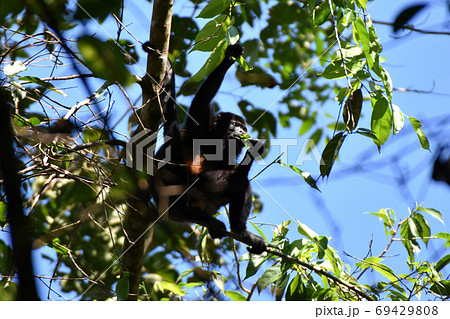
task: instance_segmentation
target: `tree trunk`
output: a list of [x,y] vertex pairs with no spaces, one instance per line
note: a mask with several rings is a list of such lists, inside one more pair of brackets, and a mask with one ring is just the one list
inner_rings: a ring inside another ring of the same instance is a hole
[[7,200],[7,216],[11,231],[11,237],[15,267],[19,277],[18,294],[17,298],[20,300],[39,300],[37,294],[32,264],[31,253],[32,244],[30,236],[29,219],[24,213],[21,192],[21,181],[18,174],[17,160],[14,153],[13,144],[13,136],[9,106],[7,102],[9,93],[0,87],[0,174],[4,181],[4,190]]
[[[160,106],[158,97],[160,86],[165,76],[171,29],[173,0],[154,0],[150,36],[150,42],[154,48],[161,52],[161,57],[154,54],[148,54],[146,74],[142,80],[141,86],[143,90],[143,107],[139,121],[140,125],[135,133],[136,134],[140,132],[144,129],[149,129],[153,132],[156,132],[161,117]],[[130,196],[124,228],[126,234],[123,247],[122,266],[122,271],[129,271],[129,291],[128,300],[137,300],[139,291],[140,276],[144,251],[145,234],[149,228],[152,222],[156,220],[156,214],[149,209],[150,192],[148,187],[151,176],[147,176],[143,179],[144,183],[138,181],[139,172],[135,172],[136,177],[133,181],[137,186],[137,190]]]

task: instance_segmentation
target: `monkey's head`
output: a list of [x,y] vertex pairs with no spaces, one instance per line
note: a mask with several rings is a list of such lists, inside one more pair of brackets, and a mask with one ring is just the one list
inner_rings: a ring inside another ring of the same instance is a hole
[[217,114],[215,121],[215,137],[223,139],[232,139],[241,140],[242,136],[247,134],[247,124],[245,120],[241,117],[232,113],[225,112]]

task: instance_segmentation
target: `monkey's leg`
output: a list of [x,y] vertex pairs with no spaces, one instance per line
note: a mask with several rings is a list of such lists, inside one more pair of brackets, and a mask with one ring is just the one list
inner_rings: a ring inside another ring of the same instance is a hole
[[250,253],[260,254],[266,250],[266,245],[264,239],[255,235],[247,230],[246,225],[247,219],[249,215],[252,203],[252,189],[247,179],[244,189],[238,188],[232,192],[229,208],[230,208],[230,227],[232,232],[237,235],[240,241],[247,244],[252,247],[248,249]]

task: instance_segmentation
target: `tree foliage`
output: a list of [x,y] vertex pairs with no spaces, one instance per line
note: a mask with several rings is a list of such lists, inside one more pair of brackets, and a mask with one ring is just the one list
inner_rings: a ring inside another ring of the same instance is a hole
[[[144,70],[138,66],[146,59],[139,45],[147,39],[138,39],[127,28],[127,1],[111,1],[106,7],[102,1],[78,1],[77,5],[63,0],[36,1],[3,1],[0,5],[1,37],[0,62],[3,73],[0,82],[12,97],[11,111],[16,137],[16,151],[26,211],[32,225],[31,238],[35,249],[40,249],[41,257],[52,264],[54,273],[37,278],[48,285],[50,298],[73,298],[89,300],[128,299],[130,273],[121,268],[125,241],[129,240],[125,225],[127,209],[139,210],[130,196],[147,188],[147,176],[127,168],[124,144],[140,125],[146,102],[139,103],[139,87]],[[277,122],[283,127],[300,126],[298,136],[309,138],[317,145],[324,143],[320,176],[327,179],[346,142],[356,134],[363,136],[380,150],[392,135],[400,133],[406,123],[412,126],[423,149],[429,150],[429,143],[418,119],[407,115],[392,102],[393,84],[385,65],[381,45],[369,13],[367,0],[244,1],[212,0],[205,3],[191,0],[187,6],[173,13],[169,54],[180,85],[179,95],[190,96],[222,59],[227,46],[239,41],[246,50],[236,73],[239,82],[256,90],[276,89],[283,93],[275,103],[265,109],[240,96],[235,96],[239,108],[259,138],[268,139],[277,136]],[[348,265],[334,248],[332,239],[317,233],[299,220],[293,219],[274,224],[271,238],[260,229],[263,215],[250,222],[271,247],[261,256],[245,253],[234,239],[212,240],[203,228],[154,218],[146,229],[141,273],[133,275],[140,277],[139,298],[146,300],[212,299],[253,300],[256,294],[269,289],[274,300],[410,300],[425,295],[429,298],[448,299],[450,283],[440,272],[450,261],[449,255],[442,256],[437,263],[416,260],[417,253],[433,239],[450,244],[450,233],[433,233],[427,219],[431,217],[443,221],[439,211],[418,205],[402,220],[390,208],[371,213],[379,219],[386,235],[386,248],[376,256],[365,256]],[[14,299],[16,294],[15,270],[8,241],[3,235],[0,239],[0,299]],[[385,264],[384,258],[396,242],[403,243],[408,271],[401,273]],[[317,178],[295,166],[273,161],[299,174],[310,187],[317,188]],[[0,205],[1,235],[10,233],[2,179],[2,201]],[[208,56],[196,74],[190,74],[188,63],[197,50]],[[320,107],[334,100],[337,116],[324,113]],[[362,277],[368,271],[378,272],[382,278],[373,284]],[[263,206],[256,195],[253,213],[258,214]],[[368,128],[359,122],[362,117],[370,119]],[[157,211],[150,200],[149,212]]]

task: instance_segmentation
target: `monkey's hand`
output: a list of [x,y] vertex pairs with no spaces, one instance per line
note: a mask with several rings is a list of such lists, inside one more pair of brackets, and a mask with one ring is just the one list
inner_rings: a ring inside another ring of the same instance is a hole
[[154,47],[154,46],[148,41],[142,44],[142,48],[145,52],[153,54],[155,53],[159,55],[161,55],[161,52]]
[[266,244],[263,238],[252,233],[246,230],[240,234],[242,238],[240,239],[245,243],[252,247],[247,247],[247,249],[250,253],[257,254],[262,254],[267,248]]
[[214,222],[212,222],[207,226],[208,230],[209,233],[212,238],[222,238],[226,236],[226,229],[225,224],[220,221],[216,219],[214,219]]
[[247,249],[250,253],[255,254],[262,254],[265,250],[266,252],[267,247],[263,239],[258,237],[259,239],[256,241],[254,243],[251,247],[247,247]]
[[240,57],[243,53],[243,49],[241,45],[236,43],[237,44],[231,45],[229,45],[226,50],[226,57],[228,60],[232,60],[232,58],[236,59]]

